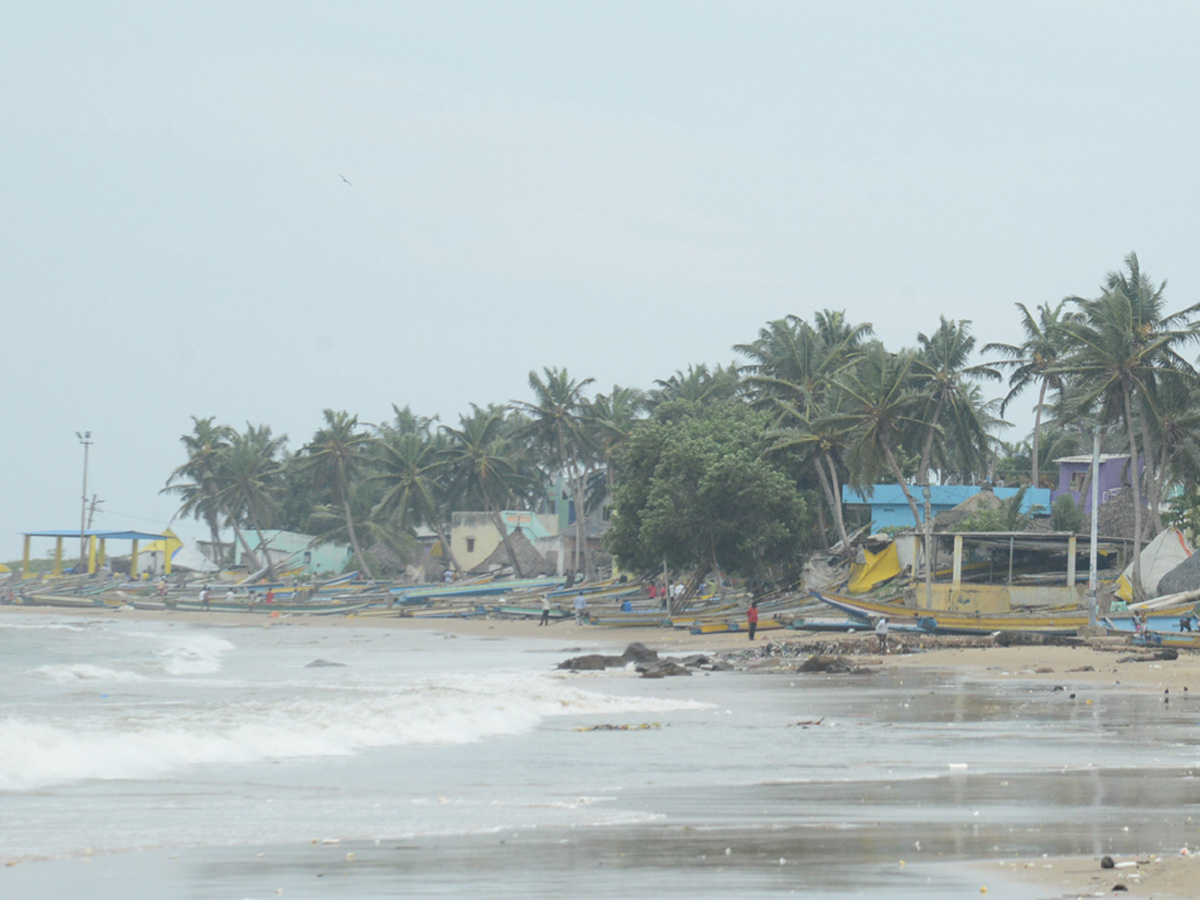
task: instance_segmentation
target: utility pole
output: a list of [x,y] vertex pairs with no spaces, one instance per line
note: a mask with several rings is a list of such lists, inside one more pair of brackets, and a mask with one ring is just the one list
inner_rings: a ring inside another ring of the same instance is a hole
[[82,433],[75,432],[77,438],[84,448],[83,479],[81,510],[80,544],[80,572],[86,571],[88,554],[86,537],[87,523],[88,489],[87,490],[89,450],[92,443],[90,430]]
[[1097,598],[1098,534],[1098,513],[1099,497],[1098,482],[1100,449],[1101,445],[1100,424],[1095,425],[1091,470],[1090,549],[1089,553],[1088,616],[1089,628],[1095,628],[1098,623]]

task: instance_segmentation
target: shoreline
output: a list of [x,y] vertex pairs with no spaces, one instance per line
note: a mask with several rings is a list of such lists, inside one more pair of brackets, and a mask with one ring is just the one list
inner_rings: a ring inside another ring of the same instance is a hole
[[[374,616],[313,616],[284,614],[277,618],[233,613],[0,606],[0,622],[51,618],[80,622],[124,620],[204,628],[327,628],[381,631],[421,631],[483,640],[540,642],[565,658],[584,652],[622,651],[628,643],[640,642],[664,655],[699,653],[729,655],[746,674],[792,672],[807,655],[760,655],[768,645],[841,649],[851,664],[870,669],[927,670],[976,681],[1009,681],[1052,685],[1083,693],[1078,702],[1089,702],[1087,690],[1159,693],[1185,703],[1200,689],[1200,653],[1181,652],[1176,660],[1128,661],[1146,655],[1116,639],[1094,641],[1085,646],[1032,645],[974,646],[979,640],[929,637],[898,639],[910,651],[879,656],[873,634],[809,633],[786,630],[761,633],[754,643],[743,633],[693,635],[681,629],[576,625],[569,619],[541,628],[535,620],[485,619],[420,619]],[[1039,897],[1054,898],[1111,891],[1114,884],[1126,885],[1129,896],[1192,897],[1200,866],[1200,858],[1160,849],[1117,859],[1138,865],[1102,870],[1098,857],[1048,857],[1032,859],[982,860],[967,867],[980,875],[980,886],[1008,884],[1037,891]]]
[[[1082,687],[1120,687],[1183,694],[1200,693],[1200,652],[1181,650],[1176,660],[1153,659],[1153,651],[1133,647],[1121,638],[1096,639],[1085,645],[1025,644],[1003,647],[986,644],[986,639],[931,636],[892,638],[893,653],[878,654],[875,637],[865,630],[858,633],[803,632],[786,629],[760,632],[758,640],[750,642],[744,632],[694,635],[684,629],[653,627],[576,626],[572,620],[560,620],[542,628],[533,620],[474,618],[423,619],[394,616],[316,616],[286,613],[274,618],[259,614],[141,610],[100,607],[89,609],[0,605],[0,617],[62,617],[93,621],[129,620],[218,628],[322,627],[428,631],[438,634],[493,640],[535,640],[560,642],[565,653],[585,649],[622,649],[635,641],[663,654],[727,654],[760,653],[769,644],[809,648],[831,655],[843,653],[857,665],[866,667],[936,669],[984,680],[1029,680],[1056,684],[1072,683]],[[803,655],[750,659],[746,667],[758,671],[791,671]]]

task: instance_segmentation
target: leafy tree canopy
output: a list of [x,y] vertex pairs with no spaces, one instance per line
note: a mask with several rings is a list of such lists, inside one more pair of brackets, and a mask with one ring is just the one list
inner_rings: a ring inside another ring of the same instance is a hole
[[660,404],[653,419],[636,429],[617,457],[618,477],[614,522],[605,539],[623,567],[652,571],[665,564],[678,570],[717,565],[730,573],[751,575],[761,567],[788,559],[799,549],[807,508],[790,475],[768,454],[770,416],[735,401],[700,402],[681,400]]

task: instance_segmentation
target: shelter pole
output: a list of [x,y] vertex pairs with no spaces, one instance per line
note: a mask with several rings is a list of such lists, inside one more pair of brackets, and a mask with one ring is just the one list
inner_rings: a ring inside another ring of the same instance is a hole
[[136,538],[132,540],[132,545],[130,561],[130,576],[131,580],[137,580],[138,566],[139,542]]
[[1014,543],[1014,538],[1010,536],[1009,560],[1008,569],[1008,575],[1007,584],[1011,587],[1012,583],[1013,571]]
[[94,574],[97,569],[96,563],[97,559],[97,539],[95,535],[88,536],[88,548],[87,571],[89,575]]
[[952,585],[956,590],[961,586],[962,566],[963,536],[959,533],[954,536]]
[[106,547],[106,539],[102,537],[99,540],[98,559],[98,563],[101,568],[103,568],[107,562]]
[[1097,423],[1094,432],[1094,440],[1092,460],[1091,487],[1090,547],[1089,556],[1088,609],[1089,628],[1097,627],[1097,564],[1098,522],[1098,475],[1100,448],[1100,427]]
[[172,555],[168,549],[167,542],[164,538],[163,546],[164,544],[164,560],[163,575],[170,576],[172,569]]
[[55,557],[53,573],[55,577],[61,576],[62,572],[63,545],[61,536],[55,538]]
[[31,549],[31,535],[24,535],[23,551],[22,579],[29,579],[31,573],[30,569]]

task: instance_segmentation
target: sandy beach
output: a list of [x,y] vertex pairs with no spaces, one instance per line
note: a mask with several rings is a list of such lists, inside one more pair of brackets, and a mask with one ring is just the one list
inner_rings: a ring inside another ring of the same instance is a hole
[[[895,652],[878,655],[874,635],[815,635],[789,631],[765,632],[752,644],[744,634],[693,635],[682,630],[577,626],[568,620],[540,628],[535,621],[492,619],[409,619],[379,616],[315,617],[285,614],[276,618],[223,613],[95,609],[79,610],[0,606],[0,615],[11,621],[36,620],[49,616],[81,621],[129,621],[223,629],[341,629],[370,630],[375,642],[413,631],[455,638],[540,645],[548,666],[580,652],[617,652],[634,640],[664,654],[727,653],[738,667],[746,669],[745,691],[754,690],[753,675],[792,671],[807,655],[760,655],[771,645],[809,646],[847,654],[853,665],[874,670],[941,676],[979,683],[1009,682],[1051,692],[1062,688],[1064,701],[1086,706],[1103,691],[1145,695],[1161,693],[1163,702],[1188,710],[1193,693],[1200,690],[1200,655],[1182,651],[1176,660],[1152,659],[1119,640],[1101,639],[1084,646],[963,646],[986,643],[977,639],[903,638],[895,641]],[[1022,897],[1057,898],[1105,893],[1118,883],[1126,887],[1130,896],[1194,897],[1198,860],[1156,847],[1143,854],[1114,856],[1115,869],[1101,869],[1099,857],[1047,856],[978,863],[979,887],[1005,897],[1004,886],[1020,887]],[[1186,840],[1200,846],[1200,824],[1189,826]]]

